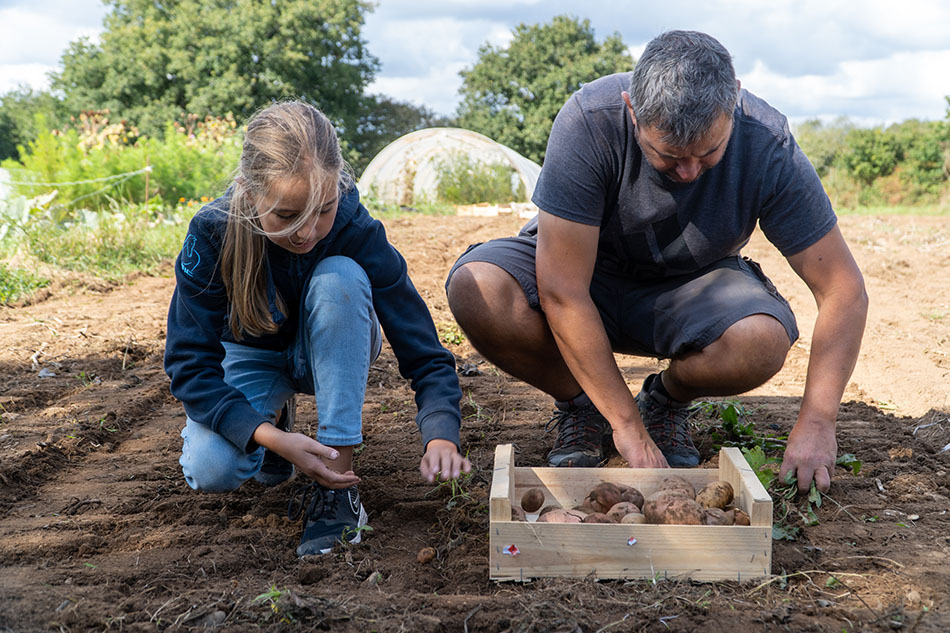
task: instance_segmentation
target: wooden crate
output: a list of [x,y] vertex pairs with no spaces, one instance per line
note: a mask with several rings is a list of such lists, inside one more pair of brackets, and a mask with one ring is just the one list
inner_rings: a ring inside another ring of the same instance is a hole
[[[514,466],[513,446],[509,444],[496,446],[493,477],[490,495],[490,579],[520,581],[541,577],[656,578],[688,577],[699,580],[743,580],[771,575],[772,500],[737,448],[721,449],[718,469],[676,469],[586,468],[535,468]],[[736,498],[734,504],[750,515],[750,526],[706,526],[623,524],[576,524],[511,521],[511,509],[529,488],[538,487],[545,492],[545,505],[553,503],[569,508],[579,504],[597,482],[606,481],[636,487],[646,496],[654,492],[660,480],[672,473],[689,481],[698,489],[711,481],[726,480],[733,486]]]

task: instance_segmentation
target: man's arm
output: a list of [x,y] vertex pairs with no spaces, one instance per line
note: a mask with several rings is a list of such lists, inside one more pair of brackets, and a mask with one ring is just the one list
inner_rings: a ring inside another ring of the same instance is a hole
[[541,211],[539,215],[538,244],[536,262],[538,287],[542,308],[562,356],[574,377],[597,408],[612,425],[614,445],[631,467],[668,467],[666,460],[649,436],[644,426],[635,401],[618,368],[600,316],[589,292],[599,240],[599,227],[569,221]]
[[827,491],[833,474],[837,448],[835,437],[836,416],[844,390],[854,368],[859,351],[866,321],[868,301],[863,278],[839,229],[836,225],[831,231],[813,245],[787,258],[793,269],[805,281],[815,298],[818,308],[818,314],[813,333],[804,394],[798,418],[790,434],[780,474],[783,479],[789,471],[796,474],[799,488],[803,492],[808,490],[813,479],[819,491]]

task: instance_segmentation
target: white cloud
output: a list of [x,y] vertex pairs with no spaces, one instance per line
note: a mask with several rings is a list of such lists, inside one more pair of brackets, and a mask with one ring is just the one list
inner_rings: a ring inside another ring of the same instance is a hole
[[56,69],[62,54],[69,43],[81,37],[89,37],[94,41],[101,29],[100,24],[105,11],[98,0],[71,0],[60,7],[50,7],[51,2],[0,7],[0,92],[4,92],[22,83],[38,89],[48,87],[47,73]]
[[950,67],[950,50],[930,52],[907,52],[895,53],[883,59],[840,62],[833,73],[825,75],[813,74],[789,77],[776,72],[760,61],[756,63],[752,71],[740,76],[744,86],[768,101],[777,108],[797,119],[815,117],[827,119],[844,113],[858,121],[885,123],[897,122],[909,118],[942,119],[946,106],[945,95],[950,95],[950,75],[945,70]]

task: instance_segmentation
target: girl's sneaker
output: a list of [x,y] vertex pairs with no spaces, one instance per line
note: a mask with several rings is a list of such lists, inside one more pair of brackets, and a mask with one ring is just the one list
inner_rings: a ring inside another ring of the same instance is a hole
[[302,516],[303,520],[303,530],[300,544],[296,550],[298,556],[329,553],[337,542],[355,544],[361,542],[362,528],[367,524],[368,516],[360,501],[356,486],[340,490],[330,490],[314,482],[294,492],[288,507],[288,516],[293,520]]
[[[274,486],[287,480],[294,475],[295,469],[293,464],[275,452],[265,449],[262,465],[260,471],[254,475],[254,479],[266,486]],[[275,425],[278,429],[288,432],[293,430],[296,410],[295,399],[292,395],[282,408],[280,417]]]

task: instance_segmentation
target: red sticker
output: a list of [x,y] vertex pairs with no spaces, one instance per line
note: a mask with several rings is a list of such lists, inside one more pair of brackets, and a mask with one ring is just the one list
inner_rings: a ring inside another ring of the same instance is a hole
[[512,544],[502,550],[502,553],[506,555],[517,556],[520,552],[516,545]]

